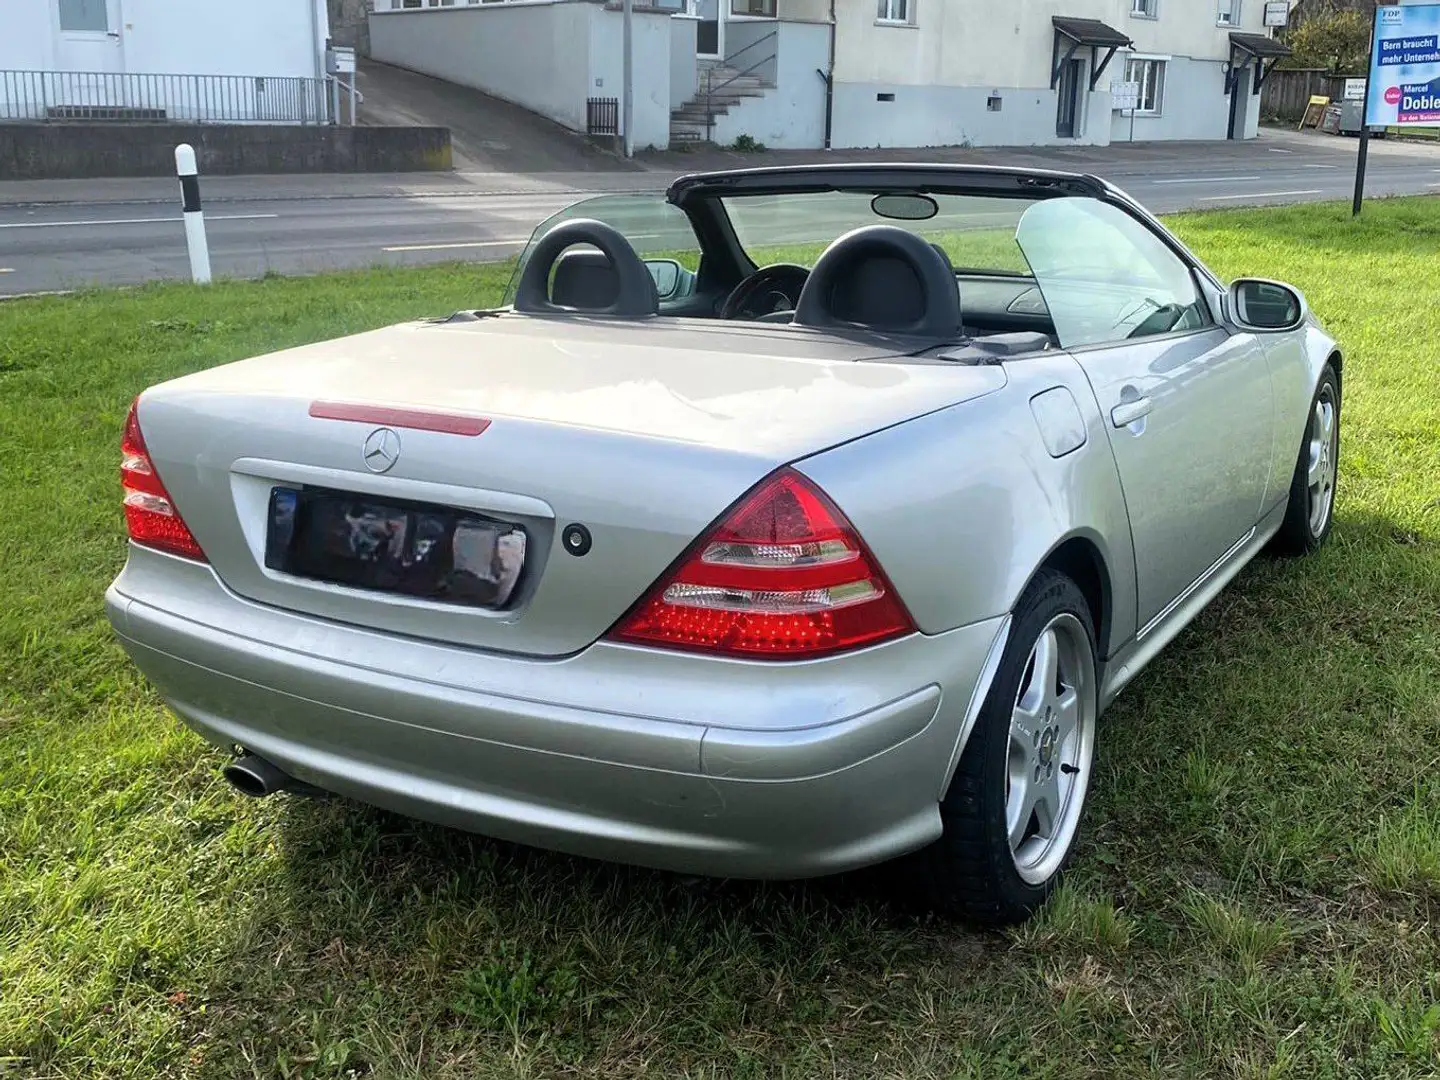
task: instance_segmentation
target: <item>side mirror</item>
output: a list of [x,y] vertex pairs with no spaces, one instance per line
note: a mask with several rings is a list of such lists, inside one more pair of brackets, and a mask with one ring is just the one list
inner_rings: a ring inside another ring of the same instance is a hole
[[1296,329],[1304,323],[1307,313],[1306,302],[1298,291],[1281,283],[1259,279],[1242,279],[1233,283],[1229,294],[1232,319],[1242,328],[1259,332],[1284,332]]
[[676,298],[680,295],[689,275],[687,271],[676,261],[667,259],[654,259],[645,261],[646,267],[654,280],[659,297],[662,301]]

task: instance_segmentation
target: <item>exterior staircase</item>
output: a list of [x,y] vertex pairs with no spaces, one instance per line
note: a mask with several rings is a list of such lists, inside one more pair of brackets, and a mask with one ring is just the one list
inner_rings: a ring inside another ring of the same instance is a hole
[[776,87],[756,74],[742,73],[724,64],[713,64],[699,70],[696,95],[671,113],[670,141],[672,147],[709,141],[715,117],[725,115],[748,99],[763,97]]

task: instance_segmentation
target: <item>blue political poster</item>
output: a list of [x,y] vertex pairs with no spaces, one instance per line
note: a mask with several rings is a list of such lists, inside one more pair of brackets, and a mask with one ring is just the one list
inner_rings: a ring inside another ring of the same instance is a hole
[[1365,123],[1370,126],[1440,126],[1440,4],[1412,4],[1401,6],[1382,6],[1377,8]]

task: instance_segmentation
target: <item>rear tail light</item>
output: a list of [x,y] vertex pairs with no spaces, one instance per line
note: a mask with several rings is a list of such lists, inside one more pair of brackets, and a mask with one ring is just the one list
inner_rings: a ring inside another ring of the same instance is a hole
[[807,659],[874,644],[913,632],[915,624],[868,549],[840,510],[815,484],[788,467],[767,478],[693,545],[611,632],[611,640],[757,659]]
[[139,424],[136,403],[132,404],[126,420],[122,440],[121,478],[124,496],[123,505],[129,536],[135,543],[192,559],[206,561],[204,553],[177,511],[149,456]]

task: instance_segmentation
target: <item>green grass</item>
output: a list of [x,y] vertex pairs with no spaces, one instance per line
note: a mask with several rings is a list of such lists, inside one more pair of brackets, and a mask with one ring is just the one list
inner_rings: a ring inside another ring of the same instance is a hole
[[194,287],[176,285],[0,304],[0,1020],[0,1077],[544,1077],[1345,1078],[1435,1077],[1440,1064],[1440,382],[1440,204],[1415,200],[1371,203],[1358,224],[1334,206],[1180,217],[1177,228],[1221,272],[1293,279],[1347,346],[1342,488],[1333,543],[1313,561],[1256,564],[1122,696],[1102,727],[1094,800],[1074,877],[1037,921],[1009,935],[981,933],[912,916],[888,904],[882,874],[798,886],[698,882],[512,848],[340,802],[242,801],[215,776],[216,756],[168,715],[114,645],[100,614],[100,593],[123,559],[116,479],[118,428],[131,395],[152,381],[247,354],[498,299],[506,269],[465,266]]

